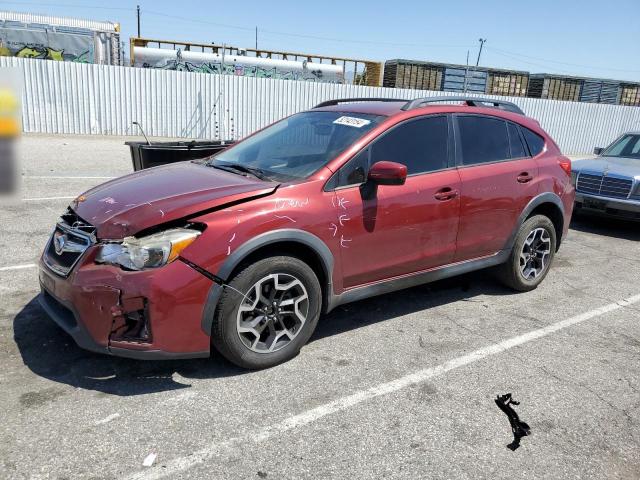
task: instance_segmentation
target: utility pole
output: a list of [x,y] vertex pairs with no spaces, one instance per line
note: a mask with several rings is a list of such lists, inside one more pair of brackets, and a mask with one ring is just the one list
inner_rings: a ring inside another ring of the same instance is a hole
[[469,67],[469,50],[467,50],[466,63],[465,73],[463,89],[463,93],[466,93],[467,91],[467,83]]
[[256,25],[255,30],[255,49],[258,50],[258,28]]
[[141,6],[137,5],[137,35],[139,39],[141,37],[140,18],[140,7]]
[[481,56],[482,51],[484,43],[488,40],[485,38],[486,39],[479,38],[480,46],[476,64],[476,67],[478,67]]

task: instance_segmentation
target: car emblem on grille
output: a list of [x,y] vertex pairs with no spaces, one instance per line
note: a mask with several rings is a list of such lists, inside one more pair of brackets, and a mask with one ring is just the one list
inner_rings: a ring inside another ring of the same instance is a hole
[[67,239],[66,235],[58,232],[57,231],[54,237],[54,247],[56,254],[61,255],[64,251],[64,249]]

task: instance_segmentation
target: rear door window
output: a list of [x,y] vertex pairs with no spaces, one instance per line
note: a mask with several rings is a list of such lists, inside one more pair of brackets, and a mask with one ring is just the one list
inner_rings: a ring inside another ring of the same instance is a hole
[[528,157],[528,152],[522,141],[518,126],[512,123],[508,123],[508,128],[511,151],[511,158],[515,159]]
[[504,120],[476,115],[472,116],[465,116],[459,115],[457,119],[460,136],[460,143],[462,159],[462,165],[471,165],[495,162],[507,160],[511,158],[510,146],[508,133],[507,124]]

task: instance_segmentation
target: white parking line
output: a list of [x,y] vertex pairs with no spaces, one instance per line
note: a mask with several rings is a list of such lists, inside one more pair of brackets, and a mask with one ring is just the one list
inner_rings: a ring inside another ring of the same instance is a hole
[[115,413],[93,423],[97,426],[105,424],[110,422],[120,417],[120,413]]
[[8,266],[4,267],[0,267],[0,271],[5,271],[18,270],[32,268],[34,268],[38,265],[34,264],[21,264],[23,265]]
[[244,436],[210,444],[192,454],[163,463],[161,468],[137,472],[126,478],[130,480],[148,480],[175,477],[178,473],[205,462],[219,452],[241,448],[247,448],[247,443],[264,441],[279,434],[304,426],[331,414],[344,410],[380,396],[389,394],[444,374],[450,371],[482,360],[487,357],[495,355],[585,321],[639,302],[639,294],[570,318],[480,349],[463,356],[455,358],[439,365],[421,370],[389,382],[380,384],[322,405],[285,419],[275,424],[261,428]]
[[41,201],[62,200],[67,200],[74,199],[78,196],[61,196],[59,197],[45,197],[31,198],[27,198],[21,199],[24,201]]

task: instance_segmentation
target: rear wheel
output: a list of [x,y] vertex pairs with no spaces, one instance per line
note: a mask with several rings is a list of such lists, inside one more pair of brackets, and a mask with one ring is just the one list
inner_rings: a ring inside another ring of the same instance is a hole
[[270,367],[293,358],[308,340],[316,327],[321,307],[321,289],[316,275],[308,265],[295,257],[277,256],[261,260],[247,267],[235,276],[224,289],[212,326],[212,345],[228,360],[244,368],[257,369]]
[[518,291],[529,291],[534,289],[540,284],[547,274],[555,255],[557,241],[555,227],[549,218],[543,215],[537,215],[526,220],[520,228],[515,238],[514,245],[508,260],[498,268],[498,274],[501,281],[506,285]]

